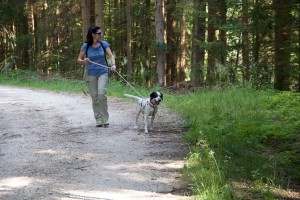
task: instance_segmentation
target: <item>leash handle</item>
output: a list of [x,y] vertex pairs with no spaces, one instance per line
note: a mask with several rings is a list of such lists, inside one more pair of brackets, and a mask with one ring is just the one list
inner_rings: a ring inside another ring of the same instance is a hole
[[[140,94],[127,80],[126,80],[116,69],[115,71],[127,84],[128,85],[141,97],[143,96],[141,95]],[[90,63],[98,65],[102,67],[104,67],[109,69],[111,68],[105,65],[100,64],[92,61],[89,61]]]

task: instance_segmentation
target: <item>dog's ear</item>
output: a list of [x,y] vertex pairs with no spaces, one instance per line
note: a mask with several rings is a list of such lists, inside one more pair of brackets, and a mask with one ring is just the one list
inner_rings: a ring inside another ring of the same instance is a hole
[[160,91],[161,96],[161,100],[163,100],[163,95]]
[[156,92],[152,92],[150,95],[150,99],[156,98],[157,97],[157,93]]

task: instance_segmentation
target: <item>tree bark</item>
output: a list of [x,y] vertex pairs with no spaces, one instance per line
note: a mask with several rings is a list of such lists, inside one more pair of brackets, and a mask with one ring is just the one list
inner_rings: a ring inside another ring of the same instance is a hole
[[91,14],[90,12],[91,8],[91,0],[81,0],[81,4],[82,20],[82,37],[84,42],[86,40],[86,36],[88,31],[88,27],[89,28],[91,24],[90,20]]
[[156,0],[156,18],[155,16],[156,24],[156,48],[157,66],[157,70],[158,86],[164,86],[165,82],[165,54],[164,50],[165,46],[164,35],[164,8],[163,10],[164,4],[164,0]]
[[131,25],[132,21],[131,16],[131,0],[126,0],[126,10],[127,28],[127,62],[127,81],[130,82],[132,81],[132,57],[131,53],[132,49],[131,42],[132,32]]
[[250,79],[250,72],[249,51],[249,35],[248,31],[249,21],[248,12],[249,8],[249,4],[248,0],[243,0],[242,5],[242,22],[243,26],[242,33],[242,59],[243,71],[242,69],[243,75],[243,82],[248,82]]
[[[151,38],[151,31],[153,26],[152,26],[151,22],[152,18],[150,13],[151,7],[151,1],[149,0],[145,0],[145,10],[148,12],[145,16],[145,31],[144,29],[145,46],[146,65],[146,69],[148,72],[151,71],[151,51],[152,47]],[[145,76],[146,81],[146,85],[150,87],[152,84],[153,80],[151,76],[152,75],[147,74],[146,78]]]
[[37,31],[38,27],[38,24],[39,20],[38,15],[38,11],[37,4],[35,3],[33,3],[33,26],[34,42],[34,53],[33,57],[34,55],[33,61],[35,64],[35,68],[37,68],[37,65],[38,53],[40,49],[39,46],[40,46],[39,44],[38,29]]
[[[32,3],[28,0],[27,0],[26,5],[27,3],[27,17],[28,31],[29,35],[31,35],[33,39],[34,37],[34,12],[33,3]],[[34,67],[35,54],[34,49],[35,45],[34,40],[35,39],[31,40],[29,48],[27,50],[30,55],[29,58],[29,65],[27,66]]]
[[95,0],[95,25],[100,26],[101,28],[102,33],[104,34],[105,30],[103,24],[104,26],[103,20],[104,22],[103,18],[104,14],[103,16],[104,4],[104,0]]
[[[261,34],[260,34],[262,26],[261,28],[259,25],[259,18],[255,16],[255,17],[251,18],[253,19],[253,26],[257,28],[254,29],[253,36],[253,44],[252,51],[254,63],[254,69],[255,67],[253,78],[256,82],[260,82],[260,75],[262,71],[261,68],[259,61],[260,59],[261,38]],[[260,7],[261,2],[258,1],[260,0],[258,0],[254,2],[254,11],[251,11],[256,15],[258,16],[260,13]]]
[[[220,55],[220,62],[223,66],[224,67],[226,66],[227,48],[227,35],[226,30],[225,30],[221,28],[220,31],[221,50]],[[220,0],[218,1],[218,5],[220,16],[220,25],[226,25],[227,17],[227,7],[226,0]]]
[[[49,54],[48,53],[47,51],[49,44],[49,39],[47,31],[43,31],[41,35],[40,51],[41,52],[39,55],[39,61],[38,61],[44,74],[44,75],[48,75],[49,57],[45,55]],[[41,14],[41,24],[40,26],[42,30],[46,30],[47,25],[49,25],[46,22],[46,11],[48,8],[48,4],[46,0],[43,0]]]
[[194,0],[193,4],[194,6],[194,16],[193,29],[192,50],[192,54],[191,79],[191,83],[194,87],[203,86],[204,84],[204,59],[205,53],[204,48],[201,48],[199,43],[205,41],[205,30],[206,32],[205,23],[205,17],[199,17],[199,12],[206,13],[206,0]]
[[178,73],[179,73],[179,82],[181,82],[185,81],[186,75],[186,68],[187,70],[186,61],[186,45],[187,47],[186,40],[186,21],[185,10],[186,9],[182,8],[182,14],[180,22],[180,65]]
[[167,0],[166,6],[167,32],[167,44],[168,52],[166,56],[167,58],[167,67],[166,84],[169,85],[175,84],[177,80],[176,79],[177,73],[176,68],[177,70],[177,45],[175,29],[176,29],[176,21],[174,17],[175,13],[176,5],[176,1],[174,0]]
[[291,54],[290,50],[291,34],[291,26],[292,22],[291,9],[293,2],[293,0],[273,0],[273,4],[275,12],[275,77],[274,88],[278,90],[285,91],[289,91],[290,89],[291,63],[290,64]]
[[207,77],[206,81],[208,85],[214,85],[216,82],[216,59],[215,49],[216,33],[216,14],[217,12],[216,7],[217,3],[216,0],[208,0],[208,37],[207,39],[210,46],[208,50],[208,54],[207,65],[208,63],[207,70]]

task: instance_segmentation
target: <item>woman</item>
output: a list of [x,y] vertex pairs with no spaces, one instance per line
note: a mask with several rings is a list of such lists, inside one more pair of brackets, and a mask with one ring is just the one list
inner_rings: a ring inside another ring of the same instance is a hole
[[100,27],[96,26],[91,26],[88,30],[86,41],[82,46],[77,60],[79,64],[87,64],[87,74],[88,86],[92,101],[93,110],[96,121],[96,127],[107,127],[109,124],[109,118],[106,93],[107,91],[108,73],[109,67],[107,67],[106,56],[105,58],[106,53],[109,55],[111,63],[110,69],[114,71],[116,70],[115,59],[110,48],[110,44],[105,41],[101,41],[102,33]]

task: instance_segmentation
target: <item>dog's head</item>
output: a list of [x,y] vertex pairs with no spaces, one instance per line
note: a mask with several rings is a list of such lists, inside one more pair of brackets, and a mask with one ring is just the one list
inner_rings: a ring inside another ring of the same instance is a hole
[[155,91],[157,92],[152,92],[150,95],[150,101],[155,103],[155,104],[159,105],[159,104],[163,99],[163,94],[160,92],[159,92]]

